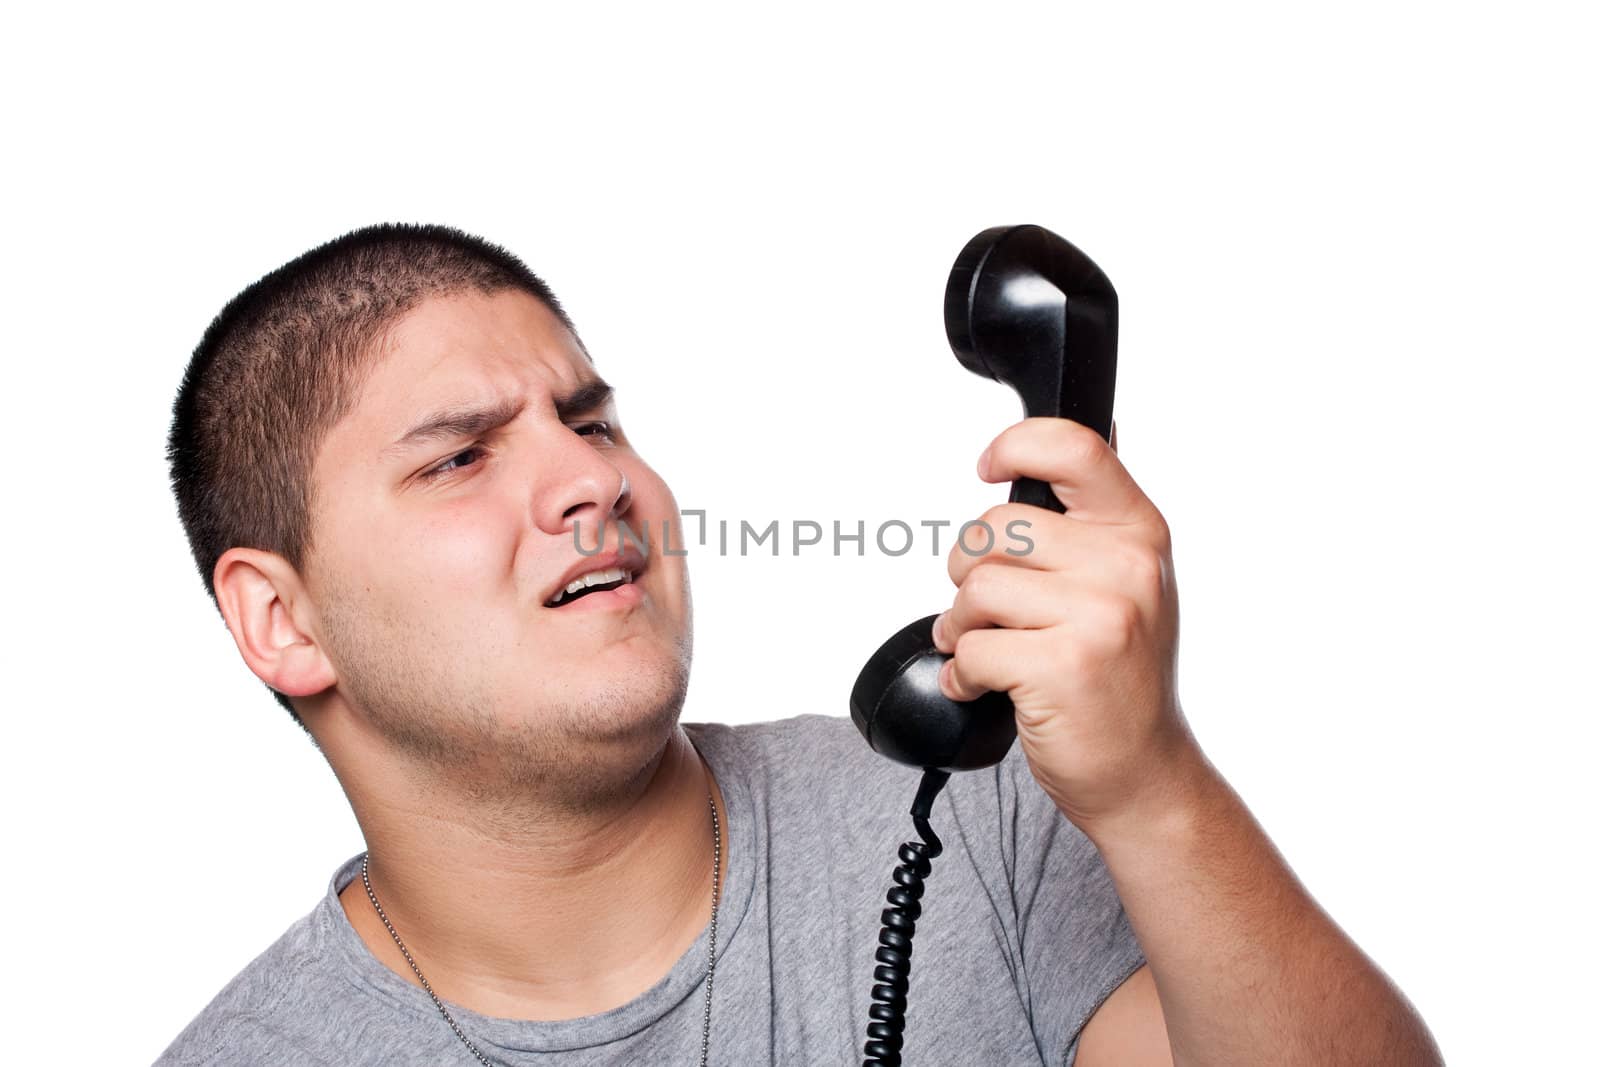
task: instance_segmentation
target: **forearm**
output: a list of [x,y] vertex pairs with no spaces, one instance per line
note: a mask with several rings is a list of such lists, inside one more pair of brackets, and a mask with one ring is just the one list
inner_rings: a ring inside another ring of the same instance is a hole
[[1085,827],[1103,856],[1156,981],[1176,1067],[1236,1067],[1247,1064],[1396,1067],[1432,1067],[1443,1062],[1427,1028],[1405,997],[1311,899],[1236,793],[1197,752],[1174,789],[1148,811],[1126,813],[1112,825]]

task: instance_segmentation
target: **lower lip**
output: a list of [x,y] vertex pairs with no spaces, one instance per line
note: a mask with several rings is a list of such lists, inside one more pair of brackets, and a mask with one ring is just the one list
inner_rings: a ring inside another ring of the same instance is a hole
[[636,581],[624,584],[613,589],[590,593],[578,599],[555,606],[552,610],[564,613],[579,613],[597,611],[617,610],[635,606],[642,602],[644,593]]

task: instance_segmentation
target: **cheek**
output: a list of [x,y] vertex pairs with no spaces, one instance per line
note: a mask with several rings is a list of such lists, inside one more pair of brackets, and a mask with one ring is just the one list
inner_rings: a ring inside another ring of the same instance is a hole
[[[414,530],[406,542],[403,570],[439,592],[449,589],[462,591],[479,588],[497,576],[504,579],[516,548],[519,526],[516,516],[501,514],[494,501],[486,497],[475,500],[462,500],[431,515]],[[442,587],[436,583],[451,583]]]
[[668,597],[668,603],[676,604],[676,613],[686,621],[689,610],[688,570],[687,553],[694,550],[702,533],[699,524],[702,520],[692,517],[686,521],[680,515],[678,502],[665,482],[646,466],[636,474],[629,470],[630,483],[633,487],[634,501],[630,513],[635,522],[644,521],[649,531],[651,566],[657,573],[657,581]]
[[407,614],[448,619],[475,607],[481,610],[493,597],[492,589],[505,583],[516,544],[516,524],[484,501],[461,500],[398,528],[370,530],[365,544],[357,547],[362,556],[359,570],[375,597],[390,600],[392,607]]

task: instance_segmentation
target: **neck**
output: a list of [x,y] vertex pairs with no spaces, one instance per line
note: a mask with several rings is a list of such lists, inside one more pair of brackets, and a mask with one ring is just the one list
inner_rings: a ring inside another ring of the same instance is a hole
[[[728,834],[726,807],[709,771],[679,725],[625,787],[601,803],[518,814],[405,772],[365,779],[359,793],[346,786],[369,846],[369,879],[381,905],[438,996],[490,1016],[536,1020],[569,1019],[603,1012],[626,1003],[655,985],[694,942],[711,918],[713,845],[707,791],[712,790],[722,825],[725,878]],[[359,876],[339,894],[346,916],[376,958],[413,984],[421,984],[374,910]]]

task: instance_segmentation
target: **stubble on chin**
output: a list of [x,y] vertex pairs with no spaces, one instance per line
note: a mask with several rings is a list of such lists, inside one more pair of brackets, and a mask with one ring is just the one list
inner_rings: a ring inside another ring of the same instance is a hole
[[534,800],[541,811],[570,816],[585,816],[605,811],[636,795],[677,725],[687,692],[688,663],[675,659],[650,672],[651,685],[643,684],[641,673],[613,680],[611,685],[588,689],[580,696],[503,717],[488,715],[475,717],[471,738],[453,769],[479,804],[503,803],[508,809],[521,809]]
[[[516,707],[467,674],[440,672],[437,665],[394,653],[395,648],[430,646],[385,639],[335,614],[325,619],[326,638],[340,665],[339,689],[384,743],[439,788],[456,795],[492,818],[497,811],[523,825],[532,811],[553,819],[601,812],[636,794],[677,725],[687,692],[692,646],[687,636],[661,662],[604,680],[586,679],[583,686],[534,706]],[[490,651],[480,647],[474,659],[481,664]]]

